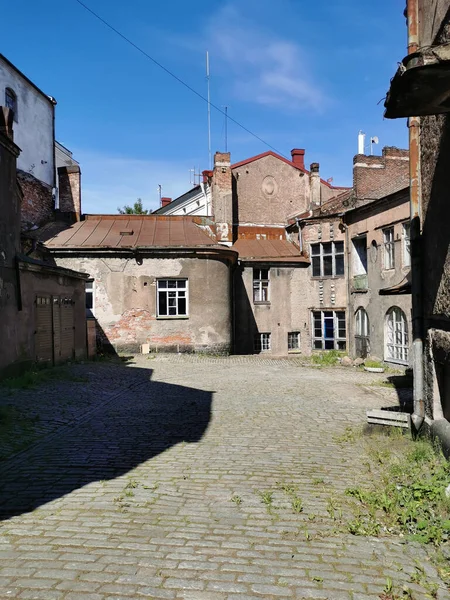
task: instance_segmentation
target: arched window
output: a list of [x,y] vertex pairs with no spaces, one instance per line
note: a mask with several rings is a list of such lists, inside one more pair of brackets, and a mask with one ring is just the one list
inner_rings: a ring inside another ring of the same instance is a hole
[[13,110],[12,111],[14,115],[14,121],[18,121],[17,98],[17,97],[14,91],[10,88],[6,88],[5,93],[5,106],[11,110]]
[[408,362],[409,346],[408,327],[405,314],[399,307],[391,307],[386,314],[385,331],[385,359],[405,364]]
[[355,318],[356,320],[355,335],[363,337],[369,337],[369,321],[367,313],[364,308],[361,307],[357,310]]

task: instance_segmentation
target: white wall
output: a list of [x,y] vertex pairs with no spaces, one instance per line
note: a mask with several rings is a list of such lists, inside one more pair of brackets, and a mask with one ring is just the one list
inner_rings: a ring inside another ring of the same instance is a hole
[[17,165],[19,169],[32,174],[38,179],[50,186],[54,186],[54,141],[53,122],[54,106],[45,95],[32,86],[25,78],[0,57],[0,105],[5,105],[5,90],[9,87],[14,91],[17,97],[18,111],[17,120],[14,124],[14,140],[21,150]]
[[169,203],[165,208],[164,212],[159,214],[172,215],[183,215],[206,216],[211,216],[211,193],[209,185],[202,185],[205,193],[201,190],[193,197],[181,204],[173,208]]

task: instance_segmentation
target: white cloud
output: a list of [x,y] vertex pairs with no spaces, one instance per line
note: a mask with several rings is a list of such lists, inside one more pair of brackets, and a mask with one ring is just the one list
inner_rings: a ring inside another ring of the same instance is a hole
[[187,161],[182,163],[154,160],[144,160],[128,157],[110,155],[79,149],[74,149],[74,156],[80,162],[82,174],[82,212],[87,213],[117,213],[117,208],[132,204],[140,197],[143,202],[144,208],[154,210],[159,207],[158,184],[162,185],[162,195],[175,198],[191,189],[189,169]]
[[288,112],[306,110],[321,110],[327,103],[325,96],[308,71],[305,51],[295,42],[278,38],[271,32],[255,25],[254,21],[246,20],[235,5],[229,4],[208,20],[206,43],[211,50],[211,56],[233,80],[233,93],[241,99],[284,109]]

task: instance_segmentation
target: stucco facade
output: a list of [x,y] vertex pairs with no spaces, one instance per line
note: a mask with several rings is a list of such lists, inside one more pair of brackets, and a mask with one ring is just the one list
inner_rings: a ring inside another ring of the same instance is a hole
[[0,54],[0,104],[5,105],[5,94],[8,89],[12,91],[16,97],[17,109],[14,119],[14,140],[21,150],[17,163],[18,169],[31,174],[39,180],[51,188],[55,186],[54,141],[54,115],[55,101],[51,99],[41,91],[25,76],[4,57]]
[[[228,353],[232,350],[231,260],[217,253],[200,257],[191,252],[168,250],[151,255],[147,255],[137,260],[132,254],[116,256],[99,252],[88,255],[82,253],[69,257],[55,251],[54,256],[58,265],[79,270],[89,275],[94,287],[94,303],[92,311],[97,323],[97,339],[100,346],[110,346],[117,352],[140,352],[142,344],[149,344],[149,351],[201,352]],[[187,316],[170,317],[158,315],[157,298],[157,284],[159,280],[185,281],[188,299]]]
[[[411,260],[409,246],[409,188],[368,205],[348,211],[345,216],[347,244],[349,313],[348,326],[350,355],[356,357],[375,356],[388,362],[404,365],[410,364],[410,347],[412,330],[410,280]],[[394,308],[400,309],[405,318],[404,340],[397,340],[407,346],[403,353],[400,348],[396,353],[389,343],[389,327],[390,311]],[[386,237],[391,235],[388,231],[392,231],[392,245],[386,246]],[[392,264],[387,264],[386,255],[392,260]],[[366,316],[362,313],[357,311],[365,311]]]

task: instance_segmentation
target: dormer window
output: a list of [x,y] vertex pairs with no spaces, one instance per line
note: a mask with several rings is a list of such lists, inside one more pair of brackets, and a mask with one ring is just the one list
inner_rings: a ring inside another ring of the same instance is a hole
[[17,97],[14,91],[10,88],[6,88],[5,93],[5,106],[10,109],[13,113],[14,117],[14,121],[17,122],[18,120],[17,101]]

